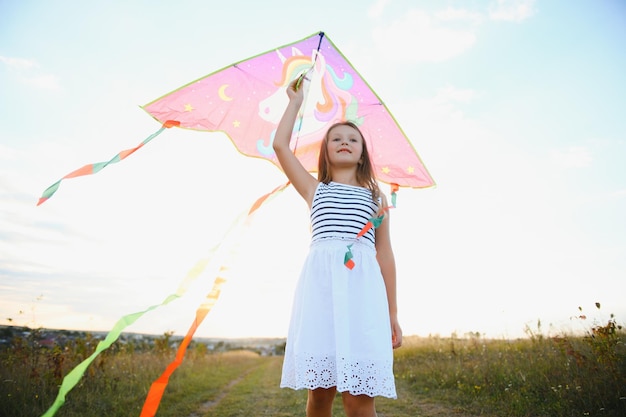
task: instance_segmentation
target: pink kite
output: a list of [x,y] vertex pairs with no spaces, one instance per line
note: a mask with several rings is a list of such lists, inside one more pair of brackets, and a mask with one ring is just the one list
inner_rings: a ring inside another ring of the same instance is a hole
[[38,204],[43,203],[55,193],[63,179],[96,173],[109,164],[118,162],[134,152],[167,128],[174,127],[203,131],[221,131],[227,134],[239,151],[247,156],[267,159],[278,166],[272,147],[273,135],[287,103],[286,86],[299,75],[306,74],[306,98],[292,145],[295,153],[309,171],[316,172],[320,140],[328,126],[337,121],[350,120],[359,126],[367,140],[377,178],[381,181],[403,187],[420,188],[433,187],[435,183],[409,140],[383,102],[324,33],[319,32],[304,39],[272,50],[228,66],[190,83],[145,105],[143,109],[162,124],[161,128],[136,147],[119,153],[109,161],[86,165],[70,173],[45,190]]
[[320,32],[305,39],[229,66],[182,87],[144,106],[145,110],[161,123],[171,120],[179,121],[181,128],[205,131],[224,131],[241,153],[248,156],[264,158],[278,164],[272,148],[273,135],[288,101],[285,89],[294,78],[306,71],[310,83],[301,124],[298,128],[298,139],[294,144],[296,153],[306,168],[312,172],[316,171],[320,139],[328,127],[336,121],[350,120],[357,124],[368,140],[377,178],[383,182],[418,188],[434,186],[433,181],[408,139],[384,104],[324,33]]

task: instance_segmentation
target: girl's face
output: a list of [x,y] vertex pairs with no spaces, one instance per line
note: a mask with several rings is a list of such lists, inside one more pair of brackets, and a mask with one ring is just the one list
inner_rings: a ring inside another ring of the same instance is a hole
[[331,129],[328,136],[327,149],[330,164],[334,166],[343,165],[356,165],[360,163],[363,151],[363,140],[358,131],[350,126],[344,125],[340,125]]

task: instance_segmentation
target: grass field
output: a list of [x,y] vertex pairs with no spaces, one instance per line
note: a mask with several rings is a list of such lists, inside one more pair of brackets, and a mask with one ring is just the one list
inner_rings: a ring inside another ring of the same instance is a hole
[[[526,340],[486,340],[479,337],[460,338],[407,338],[403,347],[395,352],[395,369],[398,400],[376,399],[380,417],[564,416],[626,416],[626,337],[612,317],[606,325],[592,327],[586,335],[547,337],[531,333]],[[216,353],[208,351],[206,345],[196,343],[191,346],[183,363],[173,375],[163,397],[157,416],[169,417],[240,416],[304,416],[306,392],[278,388],[282,361],[282,356],[263,356],[248,350],[235,350]],[[173,358],[175,352],[168,342],[171,335],[166,334],[150,345],[116,344],[96,358],[79,383],[68,395],[57,416],[139,416],[149,387]],[[0,416],[13,417],[41,416],[53,402],[63,376],[93,350],[96,341],[88,335],[64,346],[42,347],[32,336],[13,340],[11,345],[0,350]],[[339,396],[335,404],[334,416],[344,416]]]

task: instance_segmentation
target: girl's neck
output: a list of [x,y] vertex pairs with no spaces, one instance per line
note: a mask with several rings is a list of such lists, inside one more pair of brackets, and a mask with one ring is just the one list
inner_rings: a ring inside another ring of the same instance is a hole
[[355,170],[333,170],[332,173],[331,178],[333,182],[349,185],[358,186],[362,185],[357,182],[356,174]]

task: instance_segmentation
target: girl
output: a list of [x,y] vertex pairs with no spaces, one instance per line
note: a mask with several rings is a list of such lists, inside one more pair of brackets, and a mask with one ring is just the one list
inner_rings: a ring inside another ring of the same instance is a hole
[[[347,417],[376,417],[374,396],[396,397],[393,369],[393,350],[402,344],[402,333],[397,319],[395,262],[390,242],[388,214],[377,229],[371,228],[361,238],[356,237],[371,217],[377,217],[387,205],[385,196],[381,194],[375,179],[364,138],[358,128],[350,122],[342,122],[331,126],[322,142],[319,159],[318,181],[308,172],[290,150],[289,144],[298,113],[303,101],[303,88],[298,88],[301,80],[294,80],[287,89],[289,103],[276,131],[273,147],[282,168],[297,191],[307,203],[311,211],[312,239],[309,253],[302,270],[296,289],[284,360],[281,387],[308,389],[306,417],[330,417],[336,392],[340,392]],[[352,269],[344,264],[346,251],[351,254]]]

